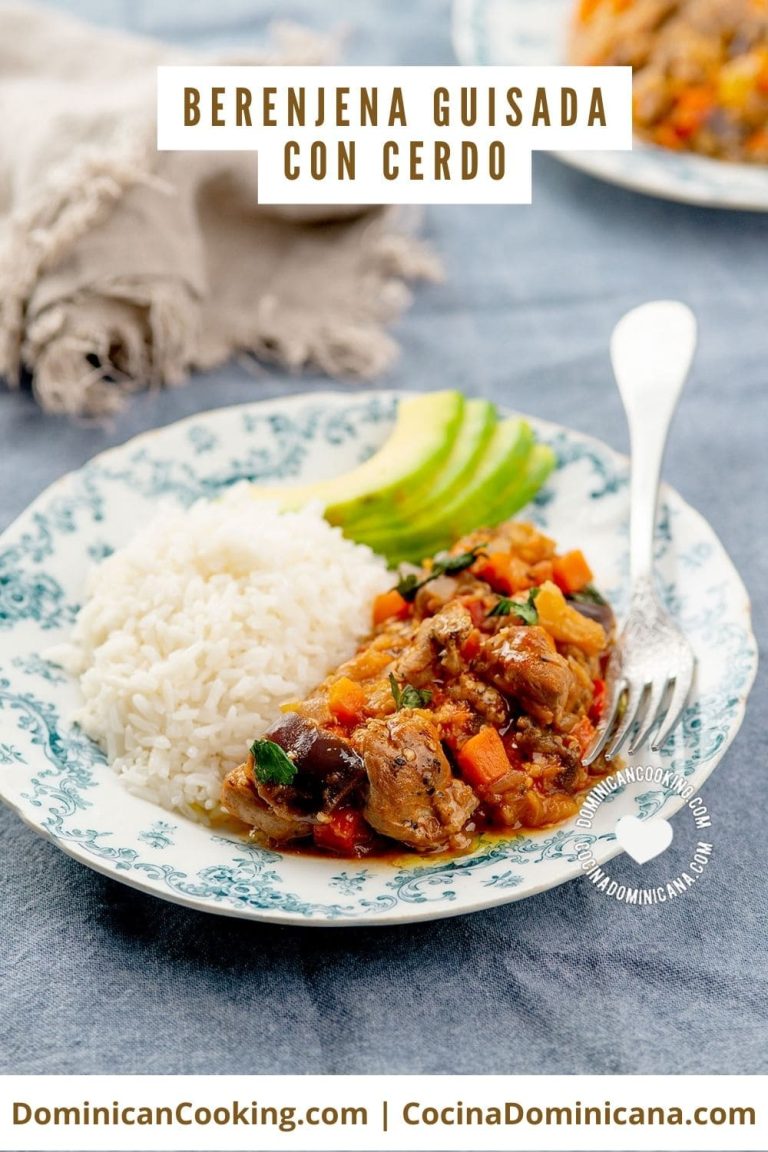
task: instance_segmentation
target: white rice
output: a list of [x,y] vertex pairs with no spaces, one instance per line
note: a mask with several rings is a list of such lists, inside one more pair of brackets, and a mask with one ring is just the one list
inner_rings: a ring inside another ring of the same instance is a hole
[[100,745],[130,791],[194,818],[217,810],[220,784],[226,772],[244,760],[249,745],[280,715],[280,704],[301,697],[353,651],[370,626],[372,597],[392,584],[383,562],[368,549],[348,541],[315,510],[285,513],[252,498],[244,485],[217,502],[201,501],[185,511],[165,511],[92,572],[71,641],[48,655],[79,677],[84,703],[72,718]]

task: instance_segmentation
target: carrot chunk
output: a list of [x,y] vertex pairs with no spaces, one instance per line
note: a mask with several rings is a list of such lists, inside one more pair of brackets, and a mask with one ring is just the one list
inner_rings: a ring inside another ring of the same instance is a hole
[[375,597],[373,605],[373,620],[374,626],[378,626],[389,618],[402,619],[407,617],[409,610],[409,604],[396,589],[392,589]]
[[486,789],[509,772],[511,766],[502,740],[496,728],[486,726],[464,744],[457,757],[464,780],[472,786],[480,790]]
[[672,127],[679,137],[685,139],[694,134],[701,126],[712,111],[715,105],[714,95],[708,88],[701,86],[687,89],[679,96],[671,117]]
[[334,717],[342,724],[349,727],[359,724],[363,720],[366,703],[366,696],[362,687],[347,677],[342,677],[330,686],[328,694],[328,707]]
[[530,588],[534,582],[530,578],[527,564],[517,556],[506,552],[493,552],[482,558],[473,570],[479,579],[486,581],[493,590],[501,594],[508,595]]
[[553,580],[566,595],[575,593],[581,590],[591,582],[593,578],[592,572],[581,550],[576,549],[554,559],[553,564]]
[[360,812],[349,807],[332,812],[327,821],[315,825],[313,829],[313,838],[317,847],[345,856],[361,855],[370,850],[373,840],[373,833]]

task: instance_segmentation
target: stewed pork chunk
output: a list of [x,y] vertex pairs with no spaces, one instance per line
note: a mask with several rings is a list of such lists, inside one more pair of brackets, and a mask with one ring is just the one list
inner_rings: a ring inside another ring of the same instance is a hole
[[485,642],[477,664],[478,672],[509,698],[518,702],[521,707],[537,720],[551,725],[561,719],[566,703],[574,685],[573,674],[566,659],[557,653],[555,642],[542,627],[519,625],[504,628]]
[[471,788],[454,776],[440,742],[440,735],[436,725],[420,714],[409,710],[383,720],[374,720],[360,731],[357,744],[365,762],[369,783],[369,791],[363,814],[369,824],[381,834],[421,850],[431,850],[466,847],[470,840],[463,830],[479,802]]

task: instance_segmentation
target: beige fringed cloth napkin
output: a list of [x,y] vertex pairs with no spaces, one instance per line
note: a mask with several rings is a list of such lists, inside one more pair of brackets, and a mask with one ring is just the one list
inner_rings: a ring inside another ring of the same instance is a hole
[[[24,368],[32,374],[34,393],[44,410],[92,415],[113,411],[137,387],[180,384],[192,368],[211,368],[239,350],[294,368],[311,363],[331,375],[374,375],[391,360],[396,347],[384,327],[409,300],[405,281],[437,275],[434,259],[411,234],[403,212],[270,208],[257,205],[256,156],[252,153],[157,153],[154,144],[155,66],[194,59],[177,48],[92,26],[40,5],[0,3],[0,375],[16,384]],[[314,63],[329,59],[330,43],[296,28],[278,29],[272,63]],[[252,53],[229,54],[227,62],[258,62]]]

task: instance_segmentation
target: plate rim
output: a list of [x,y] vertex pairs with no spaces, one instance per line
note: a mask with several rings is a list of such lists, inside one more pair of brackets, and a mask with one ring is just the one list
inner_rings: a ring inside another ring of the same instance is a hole
[[[631,171],[605,171],[601,160],[614,154],[609,152],[571,152],[554,149],[547,153],[570,167],[603,182],[649,197],[702,208],[763,214],[768,212],[768,168],[765,173],[766,188],[760,199],[750,198],[749,191],[729,201],[705,192],[700,195],[690,188],[685,191],[680,188],[663,188],[636,180]],[[489,0],[452,0],[450,38],[455,57],[461,65],[482,65],[481,55],[474,30],[478,15],[487,7]],[[726,171],[732,173],[741,171],[752,174],[755,166],[721,161],[690,152],[683,154],[689,163],[705,166],[705,170],[721,172],[721,165],[727,165]],[[646,155],[667,157],[666,150],[652,146],[634,134],[633,148],[624,154],[642,153]],[[521,0],[506,0],[511,6]]]
[[[150,878],[134,878],[111,863],[88,854],[84,847],[59,838],[34,820],[6,793],[0,775],[0,800],[29,828],[72,859],[103,876],[170,903],[213,915],[304,928],[388,927],[447,919],[518,902],[558,887],[584,874],[579,863],[565,861],[562,874],[521,890],[513,888],[487,898],[470,898],[469,904],[410,906],[405,914],[399,904],[374,916],[358,914],[336,918],[325,916],[315,918],[277,910],[215,904],[206,897],[189,896],[155,885]],[[241,413],[267,405],[300,405],[308,402],[364,400],[375,395],[383,399],[426,394],[419,390],[366,388],[350,390],[333,389],[313,390],[206,409],[146,430],[94,454],[79,467],[64,473],[39,493],[0,534],[0,547],[23,520],[48,500],[53,492],[68,485],[88,467],[160,434],[225,413]],[[705,766],[706,772],[699,784],[706,782],[724,758],[742,727],[759,662],[759,648],[753,627],[750,594],[733,560],[709,521],[672,486],[663,482],[659,494],[690,516],[711,535],[730,576],[742,595],[739,617],[743,624],[745,645],[751,659],[749,673],[732,713],[733,719],[729,733]],[[592,434],[499,404],[495,405],[503,415],[523,417],[551,435],[563,433],[608,454],[616,463],[628,468],[629,457]],[[676,794],[665,801],[664,817],[674,816],[685,804],[684,798]],[[620,844],[606,845],[599,855],[601,865],[622,853]]]

